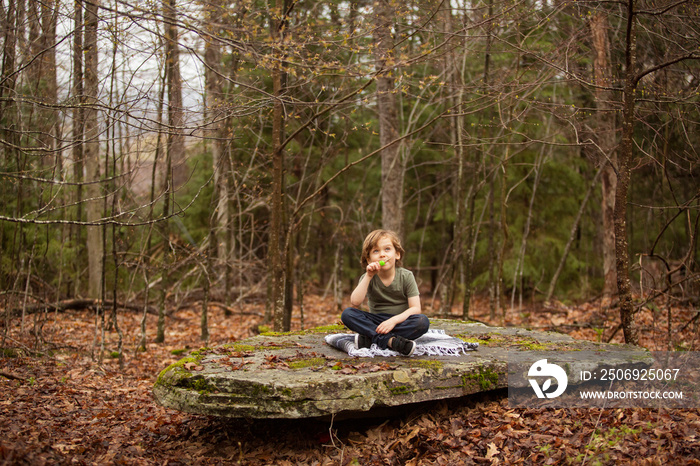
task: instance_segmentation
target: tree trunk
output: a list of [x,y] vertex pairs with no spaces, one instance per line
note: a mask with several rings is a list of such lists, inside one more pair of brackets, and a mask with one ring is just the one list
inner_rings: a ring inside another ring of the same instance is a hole
[[403,193],[404,165],[401,159],[399,142],[387,147],[384,146],[398,139],[399,127],[396,95],[394,91],[394,71],[393,40],[391,32],[393,21],[395,14],[389,0],[379,0],[376,4],[376,28],[375,33],[377,65],[380,71],[377,81],[377,109],[378,113],[380,146],[384,148],[381,154],[382,184],[381,188],[382,196],[382,227],[394,231],[403,237]]
[[[72,150],[74,183],[77,183],[76,190],[73,201],[75,205],[75,220],[80,223],[83,219],[83,207],[82,203],[83,191],[82,183],[84,176],[83,172],[84,150],[84,113],[83,109],[84,97],[83,81],[84,77],[83,60],[83,0],[75,0],[74,9],[75,16],[73,46],[73,98],[75,102],[75,106],[72,111],[72,130],[73,146]],[[79,295],[81,283],[81,266],[85,254],[80,250],[83,246],[82,235],[82,227],[75,225],[71,225],[71,231],[70,235],[76,248],[78,249],[75,261],[72,265],[73,269],[73,294]]]
[[[217,25],[223,12],[220,1],[212,1],[205,4],[205,27],[208,33],[206,38],[204,60],[205,66],[204,70],[206,89],[206,109],[209,132],[213,139],[211,147],[215,185],[215,211],[216,217],[211,226],[214,230],[214,235],[209,237],[215,242],[212,251],[218,260],[216,265],[219,270],[226,270],[228,278],[228,266],[233,247],[232,241],[233,237],[230,233],[231,221],[229,182],[231,175],[231,164],[227,153],[226,126],[226,120],[223,114],[224,94],[223,96],[222,59],[221,46],[219,40],[220,30]],[[226,290],[230,289],[227,279]]]
[[618,157],[618,172],[614,211],[616,267],[617,273],[617,286],[619,297],[621,322],[626,344],[638,345],[638,336],[637,329],[634,319],[634,311],[629,274],[629,258],[626,217],[629,184],[634,144],[633,140],[636,81],[636,40],[634,4],[634,0],[629,0],[627,6],[627,17],[625,59],[626,63],[624,76],[622,140]]
[[508,246],[509,238],[507,215],[508,169],[510,153],[510,146],[507,145],[501,161],[501,169],[497,172],[502,173],[501,177],[500,196],[500,225],[502,234],[500,247],[498,251],[496,272],[497,274],[495,294],[495,298],[497,303],[496,308],[501,310],[501,315],[502,323],[505,324],[506,312],[504,282],[504,266],[506,251]]
[[27,84],[36,102],[41,102],[48,105],[36,105],[30,115],[30,131],[36,131],[35,140],[40,150],[39,166],[43,167],[48,166],[54,153],[57,135],[55,111],[50,107],[57,103],[57,94],[56,55],[55,53],[57,12],[54,4],[55,0],[49,0],[45,2],[30,2],[28,6],[27,20],[29,24],[29,39],[32,61],[27,70],[28,78]]
[[271,11],[274,16],[271,20],[271,35],[272,43],[275,48],[272,52],[274,61],[272,73],[274,102],[273,107],[272,150],[272,176],[273,180],[271,200],[271,211],[270,230],[268,244],[268,257],[269,277],[271,281],[270,300],[273,312],[273,323],[275,331],[288,331],[285,302],[286,294],[286,286],[292,286],[286,283],[287,254],[285,231],[285,178],[284,174],[285,156],[283,145],[285,137],[285,116],[282,99],[284,92],[284,73],[281,67],[281,51],[277,48],[284,40],[284,30],[286,6],[285,0],[272,0]]
[[98,45],[97,41],[99,0],[85,3],[84,52],[84,89],[86,105],[84,111],[84,156],[86,168],[86,181],[89,183],[86,188],[87,198],[86,213],[88,222],[94,224],[87,227],[88,277],[88,297],[93,298],[101,298],[103,270],[103,259],[104,251],[102,237],[102,227],[96,224],[102,217],[102,207],[104,202],[101,198],[100,174],[99,153],[100,149],[99,138],[99,116],[97,108],[99,91],[98,68]]
[[164,15],[166,19],[166,43],[166,62],[168,93],[168,123],[169,127],[167,143],[167,151],[173,167],[171,193],[175,190],[176,186],[181,184],[183,180],[185,153],[185,145],[183,129],[184,119],[183,112],[182,81],[179,58],[179,35],[177,25],[176,6],[176,0],[166,0]]
[[[458,280],[459,267],[467,240],[464,221],[466,198],[465,200],[467,154],[463,139],[465,128],[462,112],[464,101],[464,87],[463,70],[460,65],[466,60],[466,51],[460,56],[455,48],[446,57],[444,65],[446,69],[445,74],[449,76],[452,87],[456,92],[448,96],[449,106],[456,109],[456,115],[449,119],[450,127],[450,144],[454,149],[457,169],[452,171],[452,176],[454,207],[454,222],[452,226],[452,235],[451,248],[448,259],[445,264],[443,277],[441,283],[440,316],[449,317],[455,299]],[[451,8],[446,8],[445,13],[445,26],[444,33],[447,34],[456,29],[453,24],[453,16]]]
[[[11,129],[16,126],[15,120],[16,114],[12,97],[15,91],[17,74],[15,69],[18,27],[21,20],[19,12],[19,2],[8,2],[4,17],[2,68],[0,92],[0,120],[1,124],[0,138],[11,145],[0,144],[0,167],[11,166],[18,155],[13,147],[18,147],[17,132]],[[14,268],[20,262],[16,256],[18,248],[13,247],[10,253],[9,270],[5,267],[0,267],[0,288],[9,289],[13,287]],[[22,229],[22,225],[14,225],[14,234],[6,233],[4,226],[0,224],[0,246],[12,241],[14,247],[14,239],[21,235],[16,234]],[[19,215],[21,199],[18,195],[16,211]],[[17,194],[21,193],[22,183],[20,179],[17,188]],[[3,182],[2,195],[6,192],[7,184]],[[7,254],[6,249],[2,254]]]
[[612,70],[610,60],[610,42],[608,38],[608,23],[607,16],[601,12],[596,12],[591,17],[590,24],[594,54],[594,65],[595,97],[597,111],[593,124],[601,157],[599,164],[604,167],[602,175],[602,238],[604,285],[603,296],[610,299],[616,290],[615,256],[614,211],[616,185],[617,180],[615,173],[617,163],[615,150],[616,144],[616,131],[615,114],[611,103],[613,96],[610,88],[612,84]]
[[[498,171],[494,171],[489,177],[489,189],[488,204],[489,216],[488,229],[489,233],[487,242],[488,256],[490,259],[488,268],[489,316],[491,320],[495,320],[497,308],[500,302],[496,295],[497,291],[501,289],[498,283],[498,255],[496,251],[496,240],[498,232],[495,217],[495,199],[496,179]],[[490,19],[493,15],[493,0],[488,0],[488,8],[486,26],[486,39],[484,55],[483,90],[484,94],[488,94],[490,90],[491,74],[490,76],[491,62],[491,52],[493,40],[493,23]],[[483,138],[490,140],[493,132],[490,124],[493,117],[493,112],[491,108],[487,108],[483,116],[487,126],[484,132]],[[491,146],[484,142],[483,147],[484,157],[489,154]]]
[[277,65],[273,71],[274,96],[277,98],[274,104],[273,115],[273,150],[272,159],[273,163],[272,170],[273,180],[271,206],[271,220],[269,244],[269,265],[271,274],[272,286],[271,293],[275,331],[284,331],[284,323],[285,273],[286,261],[285,257],[284,220],[284,151],[281,145],[283,138],[284,117],[282,104],[279,99],[282,92],[282,73]]
[[173,166],[177,165],[181,167],[184,165],[185,153],[183,129],[182,82],[180,71],[178,36],[176,9],[176,0],[165,0],[163,4],[166,60],[165,64],[168,100],[168,127],[165,158],[164,193],[162,232],[163,240],[166,244],[162,267],[161,295],[160,299],[158,324],[156,342],[161,343],[165,341],[165,310],[167,291],[170,281],[171,268],[175,261],[175,253],[169,242],[169,220],[174,202],[172,198],[178,178],[173,170]]

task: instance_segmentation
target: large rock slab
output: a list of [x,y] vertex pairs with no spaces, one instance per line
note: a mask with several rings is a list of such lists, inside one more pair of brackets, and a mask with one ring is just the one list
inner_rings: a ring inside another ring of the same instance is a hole
[[639,348],[580,341],[563,334],[514,328],[491,327],[478,323],[432,319],[431,328],[443,329],[449,334],[480,345],[478,349],[459,356],[427,357],[354,358],[326,344],[323,336],[332,333],[349,333],[343,326],[321,327],[305,331],[280,334],[270,333],[214,348],[204,348],[161,371],[154,388],[155,399],[163,406],[191,413],[237,418],[305,418],[360,413],[379,408],[458,397],[508,387],[508,356],[514,352],[558,350],[563,351],[639,351]]

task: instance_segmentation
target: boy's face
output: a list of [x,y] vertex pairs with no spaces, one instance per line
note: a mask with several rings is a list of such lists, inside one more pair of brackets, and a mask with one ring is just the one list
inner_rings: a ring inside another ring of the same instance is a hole
[[396,250],[392,241],[389,237],[381,237],[376,244],[370,251],[369,258],[369,262],[377,262],[382,260],[387,263],[381,268],[387,269],[395,266],[395,261],[401,258],[400,253]]

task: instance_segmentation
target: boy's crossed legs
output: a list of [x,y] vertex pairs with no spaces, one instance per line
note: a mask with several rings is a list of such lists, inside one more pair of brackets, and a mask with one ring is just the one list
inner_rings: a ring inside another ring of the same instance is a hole
[[[373,343],[382,349],[391,348],[408,355],[412,353],[415,345],[412,340],[415,340],[427,332],[429,328],[429,320],[426,315],[421,314],[411,315],[403,322],[396,325],[390,333],[386,334],[380,334],[376,332],[377,326],[392,317],[392,314],[380,313],[375,314],[351,307],[344,310],[341,317],[342,322],[350,329],[369,338],[369,344]],[[401,345],[407,348],[402,351]],[[407,340],[411,342],[404,342]]]

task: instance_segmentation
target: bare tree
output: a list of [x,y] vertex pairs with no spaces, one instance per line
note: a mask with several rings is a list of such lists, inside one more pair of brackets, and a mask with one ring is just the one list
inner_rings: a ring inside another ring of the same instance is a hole
[[635,321],[636,310],[634,305],[630,281],[629,236],[627,221],[631,172],[635,154],[634,132],[636,120],[635,109],[637,105],[637,88],[644,77],[684,61],[700,59],[698,52],[698,37],[688,36],[689,41],[678,41],[676,50],[664,57],[662,62],[642,68],[638,61],[638,24],[640,15],[647,15],[655,19],[675,9],[682,9],[684,2],[667,7],[655,8],[648,10],[638,10],[636,1],[628,0],[624,5],[625,40],[624,45],[625,68],[623,79],[622,137],[618,154],[617,185],[615,196],[614,220],[617,285],[620,303],[621,324],[626,343],[635,345],[639,343],[638,327]]
[[286,288],[293,285],[287,282],[287,257],[285,218],[285,149],[283,144],[285,137],[285,117],[284,100],[286,75],[282,68],[283,48],[291,5],[284,0],[271,0],[270,7],[270,35],[273,49],[272,54],[273,107],[272,122],[272,169],[271,218],[268,244],[269,270],[271,285],[271,294],[270,299],[274,312],[274,329],[280,331],[289,329],[289,320],[291,316],[286,311]]
[[399,131],[399,125],[396,94],[394,87],[394,75],[397,71],[394,53],[394,41],[392,35],[393,22],[397,12],[394,8],[394,4],[389,0],[377,0],[374,5],[374,10],[376,25],[375,33],[376,49],[375,59],[378,72],[377,83],[377,108],[379,124],[379,143],[383,148],[381,156],[382,178],[381,192],[382,196],[382,224],[383,228],[395,231],[401,236],[403,235],[403,189],[405,165],[402,159],[399,144],[390,144],[398,139]]
[[[165,74],[167,85],[168,104],[167,108],[168,120],[165,153],[164,179],[163,183],[164,189],[163,218],[168,219],[174,209],[173,198],[176,186],[182,184],[184,176],[185,146],[183,130],[184,122],[182,90],[182,80],[180,68],[180,53],[178,39],[178,34],[176,0],[164,0],[163,5],[165,57]],[[156,341],[162,343],[165,339],[165,299],[170,281],[171,268],[175,263],[176,248],[170,241],[170,232],[167,220],[162,223],[161,233],[165,246],[162,268],[161,297],[159,308],[158,327]]]
[[84,18],[84,83],[85,107],[83,115],[84,121],[84,156],[86,172],[86,192],[87,196],[86,205],[87,220],[90,224],[87,228],[87,246],[89,273],[88,286],[88,296],[97,299],[102,297],[104,250],[102,238],[102,228],[98,223],[103,219],[103,208],[104,200],[102,196],[100,158],[100,136],[99,105],[99,53],[98,44],[99,8],[99,0],[85,3]]
[[[72,201],[75,213],[74,220],[79,223],[83,221],[83,189],[84,133],[84,70],[83,37],[84,33],[83,12],[83,0],[74,0],[74,19],[72,57],[73,73],[72,94],[76,104],[72,109],[72,149],[73,179],[77,184]],[[72,264],[74,281],[73,291],[75,295],[79,294],[81,284],[79,271],[81,267],[83,254],[78,254],[78,259]],[[71,238],[74,244],[81,248],[83,244],[82,238],[83,228],[76,225],[71,225]]]
[[[204,56],[206,92],[206,109],[208,122],[208,136],[212,139],[211,150],[215,177],[216,221],[211,225],[214,229],[212,240],[213,251],[218,259],[218,267],[224,267],[226,276],[225,289],[230,289],[231,261],[231,255],[234,249],[232,229],[233,227],[231,199],[233,195],[229,189],[233,179],[229,147],[234,142],[227,137],[228,119],[225,114],[226,110],[225,96],[223,90],[224,75],[222,59],[222,45],[219,37],[222,32],[221,18],[225,10],[220,2],[212,0],[205,3],[204,8],[205,22],[204,27],[206,32]],[[228,304],[228,292],[226,300]]]
[[610,298],[616,290],[614,225],[614,209],[616,186],[617,181],[615,172],[617,164],[616,149],[617,145],[613,87],[613,75],[610,54],[609,26],[606,11],[594,11],[591,16],[589,22],[594,54],[593,67],[594,73],[596,114],[593,131],[597,140],[597,156],[598,164],[603,167],[602,178],[602,227],[603,275],[604,279],[603,292],[604,297]]

